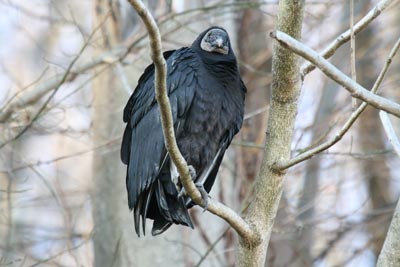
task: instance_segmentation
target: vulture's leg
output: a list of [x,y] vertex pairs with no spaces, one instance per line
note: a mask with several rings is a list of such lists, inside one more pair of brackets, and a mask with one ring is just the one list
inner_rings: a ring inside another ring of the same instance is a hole
[[204,209],[203,211],[206,211],[208,207],[208,200],[209,196],[207,192],[204,187],[203,183],[199,182],[200,183],[195,183],[195,185],[199,191],[201,195],[202,199],[202,202]]
[[[208,200],[209,196],[207,192],[204,187],[203,182],[200,181],[195,183],[196,188],[198,189],[201,195],[203,201],[204,211],[207,210],[208,204]],[[196,171],[192,165],[189,165],[189,173],[193,181],[195,181],[197,176]],[[180,186],[181,188],[178,196],[180,197],[188,195],[187,194],[185,188],[182,186]]]

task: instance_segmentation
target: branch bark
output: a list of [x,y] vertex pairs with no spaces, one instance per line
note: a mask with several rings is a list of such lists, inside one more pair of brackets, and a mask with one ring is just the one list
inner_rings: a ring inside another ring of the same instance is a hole
[[383,111],[380,111],[379,116],[384,129],[389,141],[392,145],[396,153],[400,158],[400,142],[396,135],[394,128],[387,113]]
[[[166,148],[179,173],[181,181],[187,193],[195,203],[203,207],[202,198],[200,193],[196,187],[190,176],[187,163],[180,152],[176,142],[171,109],[167,92],[166,78],[167,70],[165,59],[162,55],[161,35],[154,19],[148,10],[140,0],[128,0],[141,18],[148,32],[150,41],[151,55],[155,68],[155,81],[156,99],[159,106],[164,137]],[[210,198],[207,210],[220,217],[229,223],[236,231],[239,235],[242,241],[249,246],[253,246],[259,242],[259,234],[234,211],[228,207]]]
[[[301,85],[301,81],[299,73],[299,58],[293,53],[275,44],[273,50],[272,74],[273,73],[271,106],[267,130],[267,141],[265,147],[265,153],[259,175],[256,180],[256,189],[255,196],[248,209],[246,220],[254,226],[261,235],[261,245],[250,247],[240,243],[238,258],[238,266],[245,267],[257,267],[265,266],[266,255],[274,221],[282,194],[285,172],[276,172],[272,167],[273,163],[282,160],[288,160],[290,156],[292,139],[297,108],[297,103]],[[277,29],[286,32],[295,38],[300,40],[302,22],[304,14],[304,1],[279,0]]]
[[354,81],[335,67],[328,61],[322,57],[310,48],[304,45],[283,32],[277,31],[270,33],[271,37],[275,39],[283,46],[287,48],[311,62],[329,77],[342,86],[351,93],[353,97],[360,99],[377,108],[378,109],[383,110],[400,118],[400,105],[381,96],[375,95]]

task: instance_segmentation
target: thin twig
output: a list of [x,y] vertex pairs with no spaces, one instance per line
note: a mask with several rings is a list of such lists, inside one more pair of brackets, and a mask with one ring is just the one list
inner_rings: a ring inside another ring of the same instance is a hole
[[[337,143],[351,127],[363,111],[364,111],[368,104],[364,101],[351,115],[344,125],[334,137],[334,138],[318,146],[304,152],[286,162],[280,163],[276,163],[275,166],[277,169],[284,170],[312,157],[317,154],[327,149]],[[371,93],[376,93],[382,82],[392,62],[393,57],[395,56],[398,51],[400,47],[400,37],[395,44],[390,52],[385,64],[380,73],[371,90]]]
[[[80,243],[73,247],[68,249],[65,249],[45,259],[40,259],[35,263],[29,266],[30,267],[34,267],[42,265],[45,263],[49,262],[62,255],[67,252],[69,252],[73,250],[76,250],[90,241],[90,239],[85,239]],[[91,233],[90,235],[92,235]]]
[[[204,207],[202,197],[191,178],[186,160],[182,156],[177,145],[173,125],[172,113],[167,93],[166,78],[166,62],[162,55],[161,36],[156,23],[148,10],[140,0],[128,0],[141,18],[146,27],[149,35],[151,51],[151,55],[155,68],[155,81],[156,99],[160,109],[162,125],[166,147],[171,159],[176,166],[180,176],[181,181],[187,193],[196,204]],[[259,242],[259,235],[234,211],[228,207],[212,199],[209,199],[208,210],[214,214],[222,218],[230,224],[237,232],[243,241],[249,245],[253,245]]]
[[[390,4],[397,0],[382,0],[368,12],[366,16],[365,16],[354,25],[353,30],[355,35],[362,31],[365,28],[387,8]],[[338,48],[350,40],[351,32],[352,31],[348,30],[344,32],[326,47],[320,54],[320,55],[326,59],[332,56]],[[316,68],[312,63],[308,62],[301,67],[301,75],[303,78],[310,72]]]
[[277,31],[271,33],[270,36],[278,41],[283,46],[311,62],[329,77],[350,92],[353,97],[363,100],[378,109],[383,110],[400,118],[400,105],[386,98],[374,94],[359,84],[354,81],[321,56],[313,50],[283,32]]
[[43,78],[49,69],[49,67],[46,67],[36,79],[31,82],[27,85],[22,88],[12,96],[7,101],[0,109],[0,116],[2,116],[3,112],[4,109],[8,106],[9,106],[12,101],[18,97],[19,97],[20,94],[25,93],[28,88],[37,83]]
[[[355,43],[354,24],[354,0],[350,0],[350,48],[351,54],[350,58],[351,74],[351,78],[356,82],[357,82],[356,75],[356,70],[355,51]],[[356,98],[352,98],[352,106],[353,110],[355,110],[357,103]]]
[[24,126],[22,130],[18,132],[15,136],[8,140],[0,144],[0,149],[6,145],[8,143],[17,139],[25,133],[33,124],[36,121],[46,108],[49,103],[62,85],[67,81],[67,78],[70,73],[72,68],[77,61],[83,53],[88,45],[90,40],[97,30],[99,28],[96,28],[89,37],[87,41],[84,44],[78,53],[71,62],[68,67],[62,78],[57,85],[54,90],[46,100],[37,112],[29,122],[28,124]]
[[204,254],[205,255],[202,255],[199,261],[193,266],[196,267],[200,267],[201,265],[210,253],[225,235],[228,232],[229,228],[221,233],[220,236],[212,243]]
[[265,106],[265,107],[260,108],[254,111],[250,112],[246,114],[245,113],[244,120],[248,120],[249,119],[265,112],[269,110],[269,106]]
[[131,94],[133,91],[129,83],[129,81],[125,72],[123,68],[121,63],[119,62],[118,61],[115,65],[115,72],[118,76],[120,78],[122,87],[123,87],[128,94]]
[[[76,69],[73,69],[74,65],[83,53],[86,48],[89,44],[89,42],[94,35],[106,20],[105,20],[94,29],[78,53],[71,62],[64,73],[53,78],[41,84],[35,88],[18,97],[8,105],[1,110],[0,117],[0,123],[4,122],[17,110],[22,107],[33,104],[36,102],[52,90],[54,90],[50,96],[40,110],[39,109],[38,116],[42,112],[47,104],[52,98],[59,88],[65,83],[73,80],[77,77],[78,73],[83,73],[90,69],[99,64],[99,60],[102,62],[110,58],[111,55],[108,53],[101,56],[97,60],[84,65],[80,68]],[[113,51],[114,53],[118,51]],[[29,123],[28,127],[31,125]],[[0,148],[4,145],[2,144]]]

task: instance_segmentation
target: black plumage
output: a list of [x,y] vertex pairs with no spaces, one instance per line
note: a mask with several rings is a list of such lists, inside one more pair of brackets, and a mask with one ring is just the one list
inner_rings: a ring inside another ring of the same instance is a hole
[[[200,34],[190,47],[186,47],[163,53],[167,63],[167,88],[171,106],[178,146],[184,158],[195,170],[194,182],[204,185],[205,191],[209,192],[214,182],[224,154],[234,136],[240,129],[243,122],[245,86],[240,76],[235,55],[232,50],[228,34],[223,28],[213,27]],[[165,148],[158,106],[155,99],[154,80],[154,64],[146,68],[124,110],[123,119],[127,124],[123,137],[121,149],[121,159],[127,166],[126,184],[128,193],[129,208],[134,210],[135,231],[140,235],[140,218],[145,232],[145,218],[154,220],[152,234],[155,235],[163,232],[174,223],[193,227],[187,209],[193,205],[186,195],[179,195],[181,185]]]

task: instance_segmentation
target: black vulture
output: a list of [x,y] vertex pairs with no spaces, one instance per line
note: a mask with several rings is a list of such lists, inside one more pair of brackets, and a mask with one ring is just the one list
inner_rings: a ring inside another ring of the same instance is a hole
[[[218,27],[211,27],[200,34],[191,46],[165,52],[164,56],[167,63],[167,88],[172,110],[177,143],[183,156],[191,167],[193,180],[207,195],[213,185],[224,154],[234,136],[241,128],[244,112],[244,100],[246,88],[240,76],[235,55],[232,49],[228,34],[225,29]],[[121,148],[121,158],[123,163],[127,165],[126,187],[127,187],[129,208],[133,210],[136,234],[140,237],[140,218],[145,232],[145,218],[153,219],[152,235],[161,234],[173,224],[180,224],[194,228],[187,210],[194,205],[183,191],[176,168],[170,159],[165,147],[158,105],[155,98],[154,81],[154,64],[146,68],[139,81],[124,110],[123,119],[127,124],[124,133]]]

